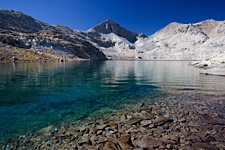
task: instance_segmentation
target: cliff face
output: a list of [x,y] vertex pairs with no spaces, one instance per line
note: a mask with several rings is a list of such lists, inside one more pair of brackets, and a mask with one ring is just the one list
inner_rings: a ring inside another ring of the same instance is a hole
[[59,60],[76,60],[80,59],[97,60],[106,60],[105,55],[89,42],[81,38],[72,30],[66,27],[62,26],[52,26],[37,20],[20,12],[16,11],[4,10],[0,10],[0,48],[0,59],[3,60],[17,59],[22,60],[44,60],[48,59]]

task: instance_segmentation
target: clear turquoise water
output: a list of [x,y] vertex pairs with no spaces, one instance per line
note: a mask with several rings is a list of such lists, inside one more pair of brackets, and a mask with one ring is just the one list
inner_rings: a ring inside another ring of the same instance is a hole
[[160,95],[161,91],[186,90],[190,90],[193,92],[218,92],[225,89],[225,82],[223,77],[204,76],[199,74],[199,70],[192,67],[188,66],[188,62],[156,61],[108,61],[104,62],[59,62],[37,63],[0,63],[0,141],[31,130],[66,121],[82,119],[99,110],[110,110],[122,104],[126,104],[148,98],[156,94]]

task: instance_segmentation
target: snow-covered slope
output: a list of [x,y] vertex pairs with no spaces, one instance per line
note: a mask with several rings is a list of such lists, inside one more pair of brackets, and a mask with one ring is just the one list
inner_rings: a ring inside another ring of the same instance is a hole
[[146,39],[140,39],[136,41],[135,46],[137,52],[138,52],[137,57],[145,59],[155,59],[178,60],[191,60],[214,59],[218,57],[225,54],[225,21],[206,20],[198,23],[192,24],[188,24],[172,23],[165,27]]

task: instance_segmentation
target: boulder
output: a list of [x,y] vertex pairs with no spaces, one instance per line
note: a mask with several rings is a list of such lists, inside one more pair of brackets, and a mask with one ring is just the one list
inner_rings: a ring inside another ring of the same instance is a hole
[[194,150],[195,149],[200,149],[213,150],[218,150],[218,149],[214,144],[199,142],[195,143],[193,145]]
[[131,125],[133,125],[138,123],[143,119],[137,118],[133,118],[129,119],[126,123],[126,124]]
[[167,122],[173,121],[169,118],[167,117],[160,117],[154,120],[153,121],[154,126],[159,126],[165,124]]
[[163,142],[158,139],[155,139],[151,137],[148,135],[144,135],[144,136],[140,138],[135,141],[134,142],[135,147],[137,147],[145,149],[153,149],[159,147],[162,143]]
[[202,114],[204,115],[200,115],[200,116],[202,119],[203,120],[210,124],[217,125],[225,125],[225,119],[220,118],[216,118],[206,114]]
[[118,149],[116,144],[111,142],[106,142],[106,143],[103,149],[101,150],[118,150]]
[[123,150],[133,149],[133,146],[130,137],[131,139],[130,135],[124,135],[126,136],[122,136],[122,137],[117,140],[119,141],[117,141],[120,146]]
[[106,128],[106,127],[110,125],[107,124],[100,124],[99,126],[98,124],[97,130],[102,130]]
[[145,127],[146,126],[150,125],[152,122],[152,120],[142,120],[140,123],[141,125]]

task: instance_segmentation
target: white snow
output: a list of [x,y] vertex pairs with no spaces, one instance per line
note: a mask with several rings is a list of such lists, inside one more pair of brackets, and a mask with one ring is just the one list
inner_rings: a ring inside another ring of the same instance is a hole
[[109,41],[113,43],[115,43],[116,44],[112,47],[107,48],[103,47],[97,47],[101,49],[109,59],[132,59],[130,58],[134,59],[135,55],[135,49],[134,44],[129,42],[128,40],[113,33],[108,34],[104,34],[100,33],[101,37],[100,37],[102,41]]

